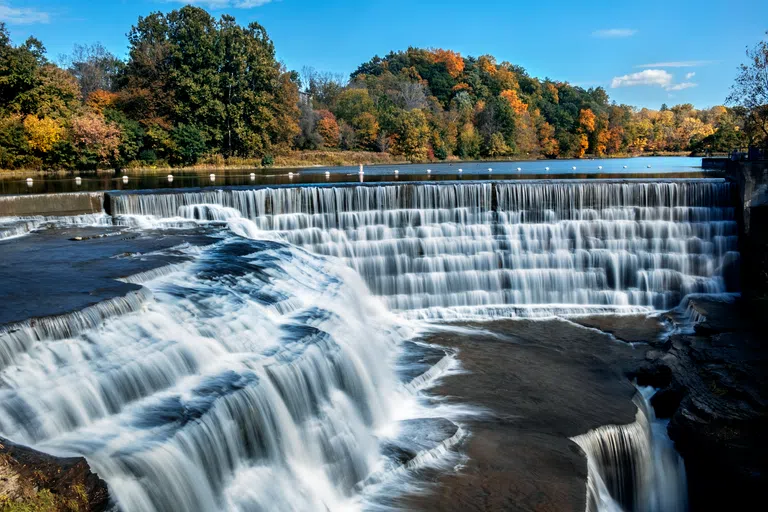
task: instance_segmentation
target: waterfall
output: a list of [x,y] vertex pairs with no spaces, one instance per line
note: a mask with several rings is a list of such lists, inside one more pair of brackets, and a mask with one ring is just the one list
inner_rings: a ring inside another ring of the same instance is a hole
[[386,184],[374,186],[300,187],[161,194],[118,194],[111,198],[112,212],[120,220],[144,215],[181,223],[185,218],[219,223],[241,215],[262,230],[315,253],[338,258],[362,275],[372,292],[385,300],[389,308],[420,318],[447,319],[462,311],[466,317],[487,316],[514,305],[514,315],[539,314],[543,305],[550,305],[553,311],[631,311],[674,308],[688,293],[725,293],[724,268],[737,262],[737,229],[729,184],[719,179],[652,182],[600,180],[536,181],[505,183]]
[[683,461],[675,451],[673,445],[666,432],[667,423],[656,419],[649,400],[655,391],[651,388],[640,388],[635,400],[638,407],[636,421],[630,425],[604,426],[571,439],[586,453],[588,465],[587,512],[684,512],[687,508],[687,488]]
[[66,318],[51,319],[27,325],[26,347],[13,355],[14,366],[0,369],[0,432],[13,439],[51,453],[84,455],[97,473],[108,481],[112,495],[122,509],[136,511],[199,510],[321,510],[355,509],[357,485],[380,466],[381,456],[375,431],[388,426],[410,392],[396,380],[391,360],[410,329],[388,313],[352,270],[282,242],[229,237],[201,252],[192,262],[165,271],[128,278],[146,286],[140,310],[132,306],[119,310],[104,305]]

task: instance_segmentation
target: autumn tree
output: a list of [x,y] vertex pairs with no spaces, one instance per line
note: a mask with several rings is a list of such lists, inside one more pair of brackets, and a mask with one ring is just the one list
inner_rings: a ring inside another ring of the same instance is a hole
[[335,117],[330,111],[326,110],[318,111],[319,117],[317,124],[317,131],[322,139],[323,147],[334,148],[338,147],[340,140],[340,129]]
[[768,41],[760,41],[753,49],[747,49],[747,63],[740,66],[738,75],[726,101],[731,104],[742,107],[746,112],[749,119],[747,126],[754,141],[757,138],[762,139],[762,143],[768,145]]

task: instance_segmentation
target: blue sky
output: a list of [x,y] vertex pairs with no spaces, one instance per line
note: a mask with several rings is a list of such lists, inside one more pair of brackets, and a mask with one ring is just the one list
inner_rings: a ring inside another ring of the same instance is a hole
[[603,1],[477,0],[470,2],[455,0],[360,0],[215,0],[184,2],[169,0],[0,0],[0,20],[6,22],[16,43],[33,34],[44,42],[52,59],[71,51],[73,44],[100,42],[119,57],[127,54],[126,34],[139,16],[158,10],[167,11],[189,2],[208,8],[215,16],[228,11],[242,24],[258,20],[274,40],[279,58],[290,68],[299,70],[305,65],[346,75],[374,55],[411,46],[451,48],[465,55],[489,54],[525,67],[531,75],[568,81],[584,87],[603,86],[616,102],[656,108],[662,104],[693,103],[698,109],[723,103],[747,45],[752,46],[763,37],[768,26],[768,0],[687,0]]

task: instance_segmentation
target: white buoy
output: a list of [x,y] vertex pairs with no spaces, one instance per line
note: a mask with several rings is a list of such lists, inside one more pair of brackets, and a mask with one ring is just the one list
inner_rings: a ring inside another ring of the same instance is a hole
[[395,175],[398,175],[399,174],[399,170],[397,169],[395,169],[394,172]]
[[651,168],[651,165],[647,165],[647,168]]
[[427,169],[427,174],[431,174],[431,169]]
[[170,175],[167,175],[167,178],[168,182],[172,182],[174,178],[172,174],[168,174]]
[[576,170],[577,168],[578,167],[574,166],[573,165],[572,170]]
[[359,174],[362,175],[364,174],[364,170],[362,162],[360,165],[359,163]]
[[626,169],[629,167],[625,165],[624,164],[623,168]]
[[461,169],[458,169],[458,171],[459,173],[463,173],[463,169],[459,168]]
[[28,178],[27,177],[26,182],[28,186],[32,186],[33,184],[33,180],[32,178]]
[[130,178],[126,175],[123,175],[122,177],[122,181],[125,183],[127,183],[129,179]]
[[216,177],[216,175],[212,173],[212,174],[209,175],[209,178],[211,182],[215,181]]
[[488,172],[492,172],[493,171],[492,168],[488,168]]
[[549,167],[545,167],[545,170],[548,171],[551,169]]
[[75,177],[75,183],[78,185],[80,185],[82,180],[81,177],[77,176],[79,177]]
[[250,178],[251,180],[255,180],[256,176],[256,174],[254,173],[250,173]]
[[326,177],[329,177],[330,176],[330,172],[328,171],[326,171],[325,174]]
[[517,169],[518,172],[521,172],[522,169],[519,167]]
[[602,166],[598,166],[598,170],[602,170],[604,168]]

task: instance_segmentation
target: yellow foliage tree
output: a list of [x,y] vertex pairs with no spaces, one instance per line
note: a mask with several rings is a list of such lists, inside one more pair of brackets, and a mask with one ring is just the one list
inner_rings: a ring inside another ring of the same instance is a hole
[[64,132],[64,128],[54,119],[49,117],[45,117],[41,119],[36,116],[27,116],[24,120],[24,126],[28,139],[28,144],[32,150],[42,153],[46,153],[52,150],[54,145],[63,138]]
[[583,133],[579,135],[579,146],[577,149],[577,158],[582,158],[586,152],[589,146],[589,142],[588,138],[586,134]]
[[596,117],[591,109],[581,109],[579,116],[579,125],[585,132],[590,133],[595,130]]

